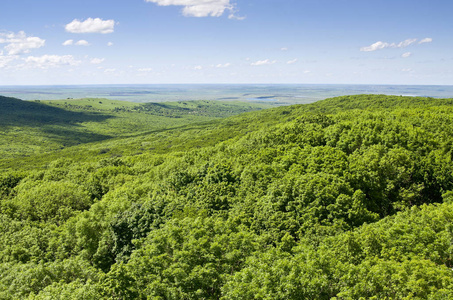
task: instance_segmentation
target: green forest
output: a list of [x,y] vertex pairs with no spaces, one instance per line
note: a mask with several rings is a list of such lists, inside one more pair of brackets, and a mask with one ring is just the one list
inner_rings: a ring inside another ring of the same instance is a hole
[[268,104],[239,102],[197,101],[140,104],[102,99],[71,99],[55,101],[26,101],[0,96],[0,299],[322,299],[453,299],[453,99],[375,95],[356,95],[332,98],[310,104],[272,107]]

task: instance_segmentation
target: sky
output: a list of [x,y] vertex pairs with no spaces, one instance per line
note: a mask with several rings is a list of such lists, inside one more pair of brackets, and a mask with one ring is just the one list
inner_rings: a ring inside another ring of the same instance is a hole
[[0,0],[0,85],[56,85],[101,84],[245,83],[354,84],[453,85],[453,1],[449,0],[137,0],[80,0],[76,1],[46,0]]

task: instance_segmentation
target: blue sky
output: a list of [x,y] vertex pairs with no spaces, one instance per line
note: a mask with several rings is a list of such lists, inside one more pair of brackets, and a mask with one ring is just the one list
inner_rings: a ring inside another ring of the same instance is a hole
[[2,0],[0,24],[0,85],[111,84],[198,83],[303,83],[336,84],[430,84],[453,85],[453,1],[449,0],[262,0],[83,0],[74,1],[37,0]]

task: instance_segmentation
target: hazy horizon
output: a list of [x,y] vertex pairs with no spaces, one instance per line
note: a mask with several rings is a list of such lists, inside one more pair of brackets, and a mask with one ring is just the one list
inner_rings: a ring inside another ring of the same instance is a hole
[[104,85],[75,85],[11,86],[0,86],[0,95],[14,97],[26,100],[55,100],[71,98],[106,98],[114,100],[122,100],[136,102],[188,101],[189,100],[229,100],[271,102],[278,104],[308,103],[323,99],[337,96],[363,94],[380,94],[410,96],[422,96],[438,98],[453,98],[453,86],[433,85],[373,85],[359,84],[355,85],[339,84],[128,84],[106,84]]

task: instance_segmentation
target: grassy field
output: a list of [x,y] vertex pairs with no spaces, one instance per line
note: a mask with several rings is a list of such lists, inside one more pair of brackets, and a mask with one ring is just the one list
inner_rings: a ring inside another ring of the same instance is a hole
[[[48,154],[53,151],[59,151],[71,147],[78,146],[77,151],[85,151],[80,145],[93,143],[93,149],[100,148],[99,152],[110,152],[105,149],[110,148],[121,139],[127,138],[135,140],[147,139],[141,143],[147,145],[158,139],[159,135],[150,139],[149,135],[161,133],[180,128],[190,128],[187,126],[208,126],[209,122],[218,119],[249,111],[258,110],[269,106],[264,104],[254,104],[242,102],[206,101],[156,103],[139,104],[130,102],[102,99],[74,99],[43,101],[23,101],[14,98],[0,97],[0,153],[2,157],[2,161],[19,157]],[[106,146],[100,146],[98,142],[107,142]],[[141,149],[134,145],[133,149]]]

